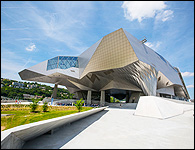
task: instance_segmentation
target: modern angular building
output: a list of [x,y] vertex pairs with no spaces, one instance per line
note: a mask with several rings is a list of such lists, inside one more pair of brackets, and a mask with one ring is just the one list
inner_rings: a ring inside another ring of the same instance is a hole
[[181,99],[190,99],[189,95],[179,69],[172,66],[169,62],[156,52],[137,39],[129,33],[121,28],[107,35],[102,38],[81,54],[78,56],[57,56],[26,69],[18,73],[22,80],[36,81],[39,82],[51,83],[55,84],[54,90],[52,96],[56,99],[57,85],[64,85],[72,93],[76,94],[77,98],[82,98],[86,100],[89,105],[92,99],[100,101],[100,105],[104,105],[105,101],[110,102],[110,95],[118,99],[126,99],[126,103],[133,102],[137,102],[140,96],[160,96]]

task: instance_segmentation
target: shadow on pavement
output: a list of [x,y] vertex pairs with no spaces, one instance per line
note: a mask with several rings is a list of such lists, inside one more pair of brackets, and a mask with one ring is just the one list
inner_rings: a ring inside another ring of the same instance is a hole
[[[76,136],[79,134],[92,124],[98,120],[110,110],[104,110],[102,111],[84,118],[71,123],[72,124],[65,125],[61,127],[56,131],[52,134],[45,134],[38,137],[29,141],[28,142],[27,140],[22,149],[58,149],[60,148],[71,140]],[[95,134],[95,132],[91,134]],[[86,144],[85,142],[84,144]]]

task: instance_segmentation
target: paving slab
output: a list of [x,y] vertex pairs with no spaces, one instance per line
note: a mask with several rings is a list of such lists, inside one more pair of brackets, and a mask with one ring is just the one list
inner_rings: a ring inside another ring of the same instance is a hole
[[52,134],[53,135],[47,134],[43,135],[33,140],[26,142],[23,148],[28,149],[120,149],[124,148],[131,149],[161,149],[165,148],[182,149],[190,149],[194,148],[194,111],[192,110],[184,112],[184,114],[170,118],[162,120],[162,119],[139,116],[133,115],[136,109],[105,108],[106,109],[98,113],[72,123],[71,125],[65,126]]

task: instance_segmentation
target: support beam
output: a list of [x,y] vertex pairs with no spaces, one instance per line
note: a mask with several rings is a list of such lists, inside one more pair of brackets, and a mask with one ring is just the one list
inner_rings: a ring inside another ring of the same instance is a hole
[[101,91],[100,106],[104,106],[105,104],[105,91]]
[[88,91],[87,100],[87,104],[89,104],[90,106],[91,102],[91,97],[92,91]]
[[54,99],[57,99],[57,88],[58,84],[55,84],[53,92],[51,97]]

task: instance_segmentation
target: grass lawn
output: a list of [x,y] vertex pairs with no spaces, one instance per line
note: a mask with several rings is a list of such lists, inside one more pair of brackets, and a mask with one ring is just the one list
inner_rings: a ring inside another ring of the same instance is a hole
[[[36,108],[37,113],[34,113],[30,112],[30,107],[27,105],[19,105],[15,104],[17,105],[6,106],[1,105],[1,114],[13,114],[15,115],[1,117],[1,129],[4,130],[15,127],[17,126],[35,122],[43,120],[45,120],[62,116],[64,116],[76,113],[78,112],[77,108],[74,106],[49,106],[48,111],[46,112],[42,112],[42,106],[38,106],[37,110]],[[92,109],[92,107],[83,107],[82,111],[86,111]]]

